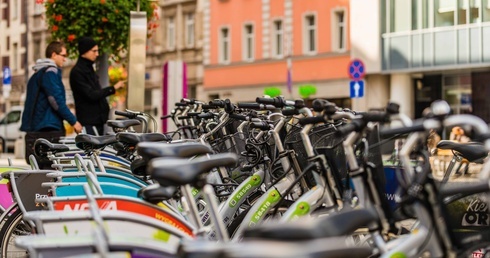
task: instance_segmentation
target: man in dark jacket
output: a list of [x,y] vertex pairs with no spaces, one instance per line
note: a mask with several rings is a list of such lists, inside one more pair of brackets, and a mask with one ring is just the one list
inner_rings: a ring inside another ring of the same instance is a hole
[[[76,114],[79,121],[85,128],[87,134],[100,135],[104,135],[104,125],[107,121],[109,116],[109,105],[106,97],[114,94],[116,90],[124,86],[124,81],[120,81],[113,86],[106,87],[102,88],[100,84],[96,73],[93,66],[99,54],[99,50],[96,42],[91,37],[81,37],[78,42],[79,57],[76,64],[70,72],[70,84],[73,94],[75,102]],[[95,126],[97,133],[93,130]]]
[[[26,146],[25,151],[25,157],[27,162],[29,162],[29,157],[33,152],[33,144],[36,139],[40,138],[44,138],[52,142],[58,142],[60,137],[65,136],[65,130],[63,120],[66,120],[69,124],[73,126],[76,133],[80,133],[83,126],[79,123],[66,104],[65,88],[62,81],[62,75],[61,68],[66,59],[67,52],[65,46],[60,42],[55,41],[48,44],[45,53],[46,58],[37,60],[33,68],[35,72],[28,81],[24,110],[22,116],[22,121],[20,130],[26,132],[25,141]],[[40,168],[49,168],[51,163],[47,161],[38,160]]]

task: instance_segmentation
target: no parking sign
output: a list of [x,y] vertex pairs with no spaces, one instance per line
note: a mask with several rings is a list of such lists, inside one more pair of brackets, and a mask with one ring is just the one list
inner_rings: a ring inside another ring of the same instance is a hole
[[348,68],[348,72],[349,76],[352,80],[350,83],[350,97],[353,98],[360,98],[364,96],[364,81],[362,81],[366,73],[364,63],[359,59],[353,59],[349,64]]
[[356,81],[361,80],[363,79],[366,73],[364,63],[359,59],[354,59],[349,63],[348,72],[348,73],[351,79]]

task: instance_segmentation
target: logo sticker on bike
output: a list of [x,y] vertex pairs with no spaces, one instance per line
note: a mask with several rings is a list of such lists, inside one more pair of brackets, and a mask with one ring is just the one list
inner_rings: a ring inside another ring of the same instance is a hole
[[246,184],[243,185],[240,189],[232,198],[229,203],[229,206],[232,208],[236,206],[237,204],[241,203],[240,201],[243,197],[248,195],[249,191],[254,187],[259,186],[262,181],[260,177],[261,176],[255,175],[248,180]]
[[478,199],[473,199],[469,204],[466,210],[466,212],[463,216],[461,225],[464,226],[489,226],[490,221],[490,217],[488,213],[488,208],[487,203],[484,202]]
[[292,216],[292,219],[296,219],[299,217],[301,217],[309,213],[311,207],[310,207],[309,203],[305,202],[299,202],[295,208],[294,212]]
[[[138,202],[134,202],[129,200],[100,198],[101,199],[97,199],[97,203],[100,209],[107,210],[119,210],[137,213],[146,216],[154,218],[164,222],[191,236],[194,236],[192,229],[185,224],[181,222],[176,218],[166,211],[155,208],[142,204]],[[87,210],[89,206],[86,200],[64,200],[62,201],[55,201],[53,204],[55,210],[75,211],[78,210]]]
[[257,211],[254,214],[249,224],[249,226],[253,226],[263,219],[263,218],[272,207],[279,201],[281,197],[279,192],[276,190],[272,190],[269,194],[267,198],[261,205]]

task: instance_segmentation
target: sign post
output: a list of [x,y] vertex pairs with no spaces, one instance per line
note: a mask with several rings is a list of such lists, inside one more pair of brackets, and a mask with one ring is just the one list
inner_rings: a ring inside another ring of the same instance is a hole
[[11,71],[9,67],[4,67],[3,72],[3,82],[2,91],[4,99],[6,99],[9,97],[11,89]]
[[364,87],[365,85],[363,79],[366,73],[364,63],[359,59],[354,59],[349,63],[348,72],[350,78],[352,79],[349,84],[350,86],[350,97],[353,98],[362,98],[364,95]]

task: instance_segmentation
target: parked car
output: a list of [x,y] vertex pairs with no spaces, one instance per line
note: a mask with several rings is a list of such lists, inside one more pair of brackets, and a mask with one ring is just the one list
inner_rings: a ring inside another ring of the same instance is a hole
[[15,141],[19,138],[24,137],[24,132],[20,131],[21,122],[21,118],[23,107],[21,106],[13,106],[10,110],[0,121],[0,137],[2,152],[6,152],[8,150],[13,150],[15,146]]

